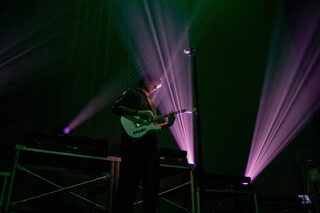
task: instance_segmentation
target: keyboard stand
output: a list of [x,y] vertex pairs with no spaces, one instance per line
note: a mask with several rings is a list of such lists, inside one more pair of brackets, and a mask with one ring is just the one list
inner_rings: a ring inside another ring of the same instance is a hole
[[[121,158],[112,156],[102,157],[64,152],[33,148],[30,148],[26,146],[17,144],[15,148],[16,152],[12,171],[9,184],[8,189],[7,197],[5,205],[5,212],[9,212],[9,207],[37,199],[54,194],[62,192],[67,192],[76,197],[96,207],[111,213],[112,211],[115,193],[117,192],[118,181],[119,175]],[[19,158],[21,152],[27,152],[42,153],[50,155],[57,155],[70,157],[75,158],[80,158],[96,160],[106,161],[111,163],[111,171],[105,175],[100,177],[89,180],[73,185],[65,187],[59,185],[35,173],[30,170],[19,164]],[[17,169],[33,176],[46,182],[51,185],[55,186],[57,189],[53,191],[44,193],[39,195],[23,199],[23,200],[12,202],[10,197],[12,196],[16,173]],[[110,179],[109,190],[109,206],[108,208],[92,201],[82,196],[69,190],[79,187],[98,181]]]

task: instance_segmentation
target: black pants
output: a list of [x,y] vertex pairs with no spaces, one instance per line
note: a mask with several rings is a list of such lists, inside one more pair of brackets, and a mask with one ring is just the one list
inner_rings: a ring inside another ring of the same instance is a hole
[[131,139],[124,136],[122,138],[122,152],[121,156],[122,160],[120,165],[120,173],[118,193],[116,203],[116,213],[133,213],[133,205],[135,197],[140,181],[142,181],[143,193],[143,213],[156,213],[158,204],[159,180],[159,149],[156,140],[152,137],[146,136],[142,139],[134,141]]

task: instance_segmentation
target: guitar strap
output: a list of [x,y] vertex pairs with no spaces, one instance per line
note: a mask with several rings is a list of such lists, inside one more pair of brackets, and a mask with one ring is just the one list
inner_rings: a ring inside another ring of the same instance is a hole
[[156,116],[157,115],[156,110],[156,108],[154,102],[148,97],[146,97],[149,103],[151,109],[152,109],[154,116]]

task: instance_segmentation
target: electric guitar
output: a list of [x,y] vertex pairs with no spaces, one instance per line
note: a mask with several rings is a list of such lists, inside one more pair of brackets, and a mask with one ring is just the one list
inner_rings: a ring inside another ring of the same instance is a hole
[[[152,120],[146,120],[142,119],[138,116],[121,116],[120,120],[122,126],[127,134],[131,137],[136,139],[140,138],[150,131],[154,131],[161,130],[161,126],[156,125],[156,123],[160,121],[169,116],[170,112],[166,114],[160,115],[155,117],[154,116]],[[192,113],[196,111],[196,107],[191,109],[185,109],[174,112],[172,112],[176,115],[180,115],[186,113]],[[152,111],[149,112],[152,113]]]

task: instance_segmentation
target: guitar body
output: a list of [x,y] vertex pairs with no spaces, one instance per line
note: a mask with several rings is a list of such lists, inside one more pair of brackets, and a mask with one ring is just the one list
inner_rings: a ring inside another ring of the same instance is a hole
[[[161,126],[158,126],[153,123],[155,123],[169,116],[169,114],[166,114],[155,117],[154,117],[152,121],[143,120],[138,116],[121,116],[121,124],[125,131],[130,137],[138,139],[139,138],[143,137],[147,132],[161,130]],[[174,112],[172,112],[176,115],[178,115],[186,113],[192,113],[196,111],[196,110],[197,109],[194,108],[190,109],[186,109]],[[152,113],[152,111],[149,112]]]
[[120,120],[123,127],[125,131],[130,137],[138,139],[139,138],[143,137],[147,132],[152,131],[161,130],[161,127],[156,125],[151,121],[142,120],[139,116],[122,116]]

